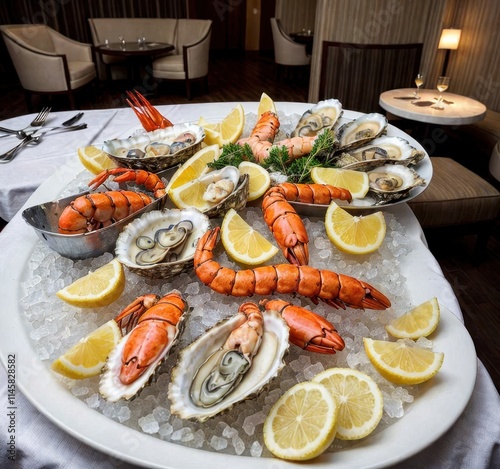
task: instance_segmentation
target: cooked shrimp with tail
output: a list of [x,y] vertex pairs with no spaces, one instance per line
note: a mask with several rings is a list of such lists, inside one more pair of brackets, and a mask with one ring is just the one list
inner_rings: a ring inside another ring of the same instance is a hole
[[217,243],[220,227],[216,227],[204,234],[198,242],[194,258],[194,265],[195,273],[202,282],[213,290],[219,293],[238,297],[251,296],[255,294],[268,296],[274,293],[290,294],[297,293],[310,299],[316,304],[320,300],[336,308],[343,308],[348,307],[381,310],[388,308],[391,304],[388,298],[369,284],[355,278],[324,269],[318,269],[308,266],[299,266],[288,264],[280,264],[236,271],[220,265],[214,258],[213,251]]

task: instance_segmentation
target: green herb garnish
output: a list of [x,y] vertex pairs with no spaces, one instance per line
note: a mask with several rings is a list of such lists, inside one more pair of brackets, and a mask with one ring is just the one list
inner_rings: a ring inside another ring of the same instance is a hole
[[336,141],[334,132],[328,129],[319,135],[315,141],[311,152],[305,156],[292,161],[285,146],[280,147],[276,146],[270,150],[269,157],[265,159],[262,165],[270,171],[277,171],[287,176],[290,182],[301,183],[306,183],[311,182],[310,175],[311,169],[316,166],[332,166],[332,155],[336,145]]
[[238,167],[242,161],[248,161],[255,162],[255,159],[252,153],[251,149],[248,144],[242,146],[234,143],[229,143],[224,145],[223,145],[221,154],[218,159],[212,162],[208,163],[208,166],[214,169],[221,169],[226,166],[233,166]]

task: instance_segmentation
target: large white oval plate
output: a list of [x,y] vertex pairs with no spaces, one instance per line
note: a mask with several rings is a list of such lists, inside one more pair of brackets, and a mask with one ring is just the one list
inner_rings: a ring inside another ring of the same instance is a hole
[[[19,302],[22,292],[20,285],[24,278],[31,249],[26,249],[26,242],[33,247],[37,239],[31,231],[21,230],[16,243],[20,248],[10,251],[9,262],[3,267],[9,274],[0,285],[0,294],[3,299],[3,326],[0,330],[0,353],[3,365],[6,366],[7,355],[15,352],[17,359],[18,381],[19,388],[39,411],[68,433],[100,451],[135,464],[153,468],[214,469],[229,465],[243,469],[292,468],[296,465],[276,459],[241,457],[192,449],[160,440],[122,425],[87,407],[85,403],[74,397],[51,373],[47,364],[37,358],[23,322]],[[441,324],[433,336],[434,350],[444,352],[445,356],[443,367],[432,380],[422,385],[413,404],[405,416],[386,429],[362,440],[356,445],[335,453],[327,453],[314,461],[314,467],[321,468],[384,467],[402,461],[422,450],[443,435],[454,423],[467,405],[475,384],[477,361],[472,339],[460,320],[449,310],[442,306]],[[431,295],[434,290],[432,268],[419,265],[419,289]]]

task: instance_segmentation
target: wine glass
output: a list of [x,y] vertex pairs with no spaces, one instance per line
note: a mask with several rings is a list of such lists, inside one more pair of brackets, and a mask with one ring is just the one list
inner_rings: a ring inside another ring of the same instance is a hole
[[420,99],[419,92],[420,87],[423,85],[424,81],[424,75],[419,73],[416,77],[415,79],[415,83],[417,87],[417,92],[415,93],[415,97],[418,99]]
[[450,79],[451,78],[443,76],[438,77],[437,89],[440,93],[440,95],[437,102],[435,106],[432,106],[436,109],[444,109],[444,108],[441,104],[443,99],[441,93],[442,93],[448,89]]

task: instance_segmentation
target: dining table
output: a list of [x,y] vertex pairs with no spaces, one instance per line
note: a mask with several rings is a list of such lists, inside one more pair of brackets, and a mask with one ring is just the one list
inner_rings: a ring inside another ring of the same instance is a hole
[[[182,468],[234,466],[241,468],[294,468],[296,464],[272,457],[253,457],[186,447],[127,427],[89,407],[69,391],[50,369],[50,361],[40,356],[23,312],[24,289],[33,260],[33,251],[40,241],[32,228],[25,223],[22,213],[25,208],[57,199],[71,181],[83,175],[92,176],[79,161],[77,149],[87,145],[101,146],[107,140],[126,137],[142,132],[137,118],[130,107],[98,110],[85,110],[81,122],[87,122],[87,129],[48,135],[36,145],[24,148],[12,162],[0,166],[0,216],[8,222],[0,234],[2,245],[0,260],[2,267],[0,294],[2,301],[0,336],[0,393],[3,406],[0,418],[1,467],[53,468]],[[442,322],[436,342],[448,348],[441,373],[426,385],[405,416],[393,425],[338,452],[327,453],[310,463],[311,467],[328,468],[332,467],[459,468],[491,469],[500,466],[500,396],[485,367],[476,356],[472,340],[465,327],[457,297],[427,245],[423,231],[409,206],[404,201],[383,208],[384,212],[403,226],[411,247],[398,261],[414,304],[436,296],[442,308]],[[156,106],[158,110],[173,123],[197,122],[201,116],[212,122],[223,119],[238,103],[230,102]],[[278,117],[299,116],[311,107],[311,103],[277,102]],[[2,121],[0,126],[18,129],[28,125],[34,115],[24,115]],[[76,111],[52,112],[46,125],[57,125],[72,116]],[[246,117],[255,119],[259,102],[242,102]],[[15,137],[0,138],[0,152],[15,144]],[[344,118],[353,120],[359,114],[345,111]]]
[[[470,124],[481,121],[485,118],[487,109],[484,104],[472,98],[449,92],[440,93],[431,89],[421,89],[417,92],[416,88],[403,88],[384,91],[380,94],[379,101],[380,106],[385,110],[399,117],[428,124],[433,124],[449,126],[457,126]],[[440,95],[443,99],[441,106],[435,106]]]
[[138,79],[140,72],[140,68],[151,64],[152,60],[157,57],[167,54],[175,49],[174,45],[169,43],[156,42],[146,41],[145,38],[140,38],[135,42],[128,41],[118,42],[108,42],[94,47],[95,52],[102,57],[109,56],[124,60],[127,65],[128,80],[131,84],[133,79]]

